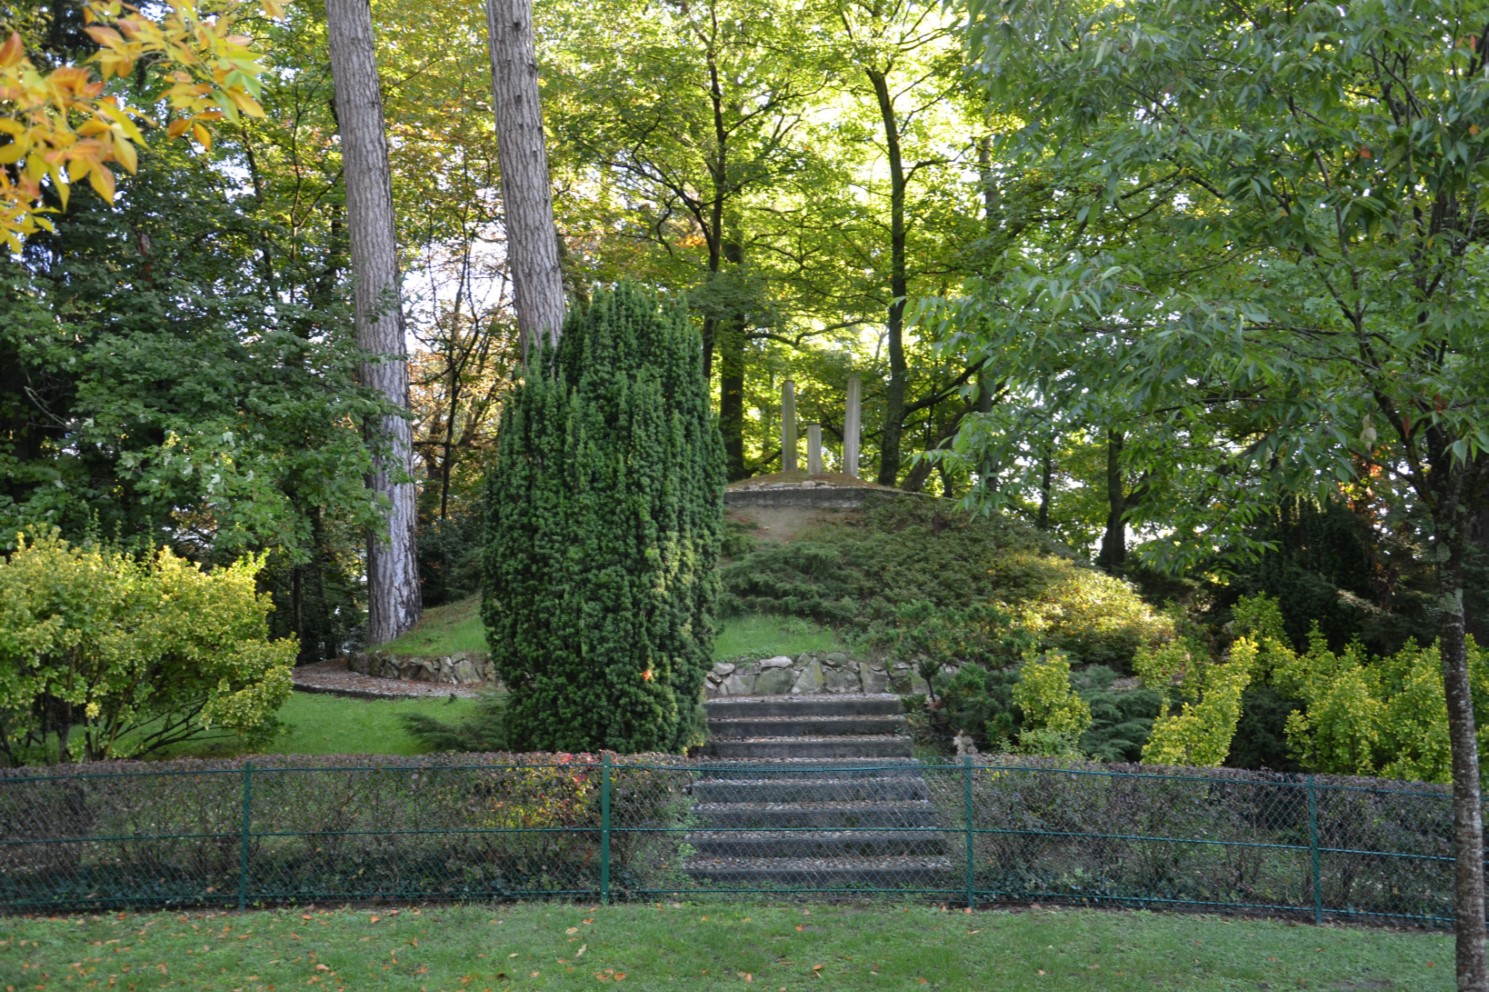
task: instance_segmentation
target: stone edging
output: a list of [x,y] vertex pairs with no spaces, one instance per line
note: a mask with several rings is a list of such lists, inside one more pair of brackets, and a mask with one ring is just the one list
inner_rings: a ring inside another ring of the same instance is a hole
[[496,682],[495,672],[488,655],[478,652],[462,652],[440,656],[417,656],[399,655],[376,651],[355,651],[348,655],[347,664],[351,671],[375,677],[407,681],[454,685]]
[[780,656],[763,659],[715,663],[706,678],[704,688],[707,697],[831,694],[846,693],[894,693],[903,695],[923,690],[923,685],[913,665],[906,662],[880,663],[852,659],[840,652],[811,652],[794,657]]

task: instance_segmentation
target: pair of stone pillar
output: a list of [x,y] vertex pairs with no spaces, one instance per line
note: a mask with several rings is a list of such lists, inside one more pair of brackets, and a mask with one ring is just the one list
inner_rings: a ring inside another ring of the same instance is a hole
[[[859,474],[859,445],[861,426],[861,381],[858,376],[848,378],[844,430],[842,471],[850,476],[857,478]],[[787,379],[782,385],[782,470],[786,473],[797,469],[797,433],[795,399],[795,383]],[[823,471],[821,428],[819,424],[809,424],[807,428],[808,442],[808,475],[820,475]]]

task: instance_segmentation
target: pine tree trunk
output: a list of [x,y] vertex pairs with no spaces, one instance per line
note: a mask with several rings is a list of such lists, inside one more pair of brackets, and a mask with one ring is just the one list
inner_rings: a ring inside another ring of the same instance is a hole
[[[327,22],[347,200],[347,221],[353,273],[356,335],[360,348],[386,359],[362,364],[361,381],[381,393],[394,408],[408,409],[408,373],[397,260],[390,168],[368,0],[327,0]],[[390,413],[365,426],[376,455],[368,486],[389,501],[386,532],[369,536],[367,570],[369,605],[367,641],[375,645],[393,639],[416,623],[422,610],[415,551],[415,487],[412,480],[411,424],[407,418]]]
[[488,43],[493,75],[493,101],[507,241],[507,252],[524,358],[538,341],[558,342],[566,309],[558,238],[553,215],[550,180],[538,85],[538,76],[529,0],[487,0]]

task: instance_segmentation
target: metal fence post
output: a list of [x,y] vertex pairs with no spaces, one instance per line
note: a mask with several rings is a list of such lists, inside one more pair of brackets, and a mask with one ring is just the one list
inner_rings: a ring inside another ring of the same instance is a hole
[[963,768],[964,774],[964,817],[966,853],[965,862],[965,884],[968,909],[975,907],[974,803],[973,798],[973,769],[972,756],[968,753],[964,758]]
[[601,904],[609,904],[611,843],[611,774],[612,770],[611,755],[607,752],[602,754],[601,805],[600,891]]
[[1315,921],[1316,925],[1323,925],[1323,909],[1321,879],[1321,857],[1318,826],[1316,786],[1314,776],[1310,774],[1306,777],[1309,821],[1309,843],[1311,863],[1311,874]]
[[243,779],[240,824],[240,872],[238,898],[238,907],[241,912],[246,909],[249,872],[252,784],[252,761],[245,761],[243,768]]

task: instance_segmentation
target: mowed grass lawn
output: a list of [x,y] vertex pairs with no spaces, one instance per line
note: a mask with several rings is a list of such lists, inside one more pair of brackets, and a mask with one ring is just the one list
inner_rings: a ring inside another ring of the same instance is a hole
[[[812,651],[834,651],[844,649],[841,640],[832,630],[802,619],[754,614],[721,619],[712,654],[716,660],[770,657],[776,655],[795,655]],[[426,610],[418,627],[379,649],[396,654],[417,655],[442,655],[460,652],[483,652],[487,650],[484,628],[479,613],[479,596],[472,597]]]
[[1109,992],[1277,990],[1449,990],[1453,983],[1453,950],[1448,935],[1146,913],[1044,910],[966,913],[925,907],[658,903],[601,907],[542,903],[517,905],[200,913],[119,914],[70,918],[0,918],[0,988],[20,990],[104,988],[259,992],[306,989],[389,992],[485,990],[686,989],[837,990],[956,990],[960,992]]
[[[477,700],[450,697],[373,700],[296,691],[276,715],[282,727],[273,739],[256,753],[279,754],[331,754],[414,755],[425,750],[406,731],[399,717],[410,713],[425,714],[452,723],[470,713]],[[171,750],[165,757],[220,757],[256,752],[235,738],[220,738],[188,743]]]
[[[463,719],[477,705],[472,699],[446,697],[370,700],[296,691],[277,714],[282,730],[258,753],[281,754],[334,754],[411,755],[424,750],[406,731],[399,716],[415,712],[453,723]],[[829,630],[797,620],[760,616],[750,616],[726,620],[719,633],[715,654],[716,658],[767,657],[777,654],[798,654],[810,651],[842,650],[841,641]],[[475,597],[430,611],[433,619],[393,645],[436,654],[482,649],[484,641]],[[178,746],[161,757],[222,757],[255,752],[243,742],[232,738],[215,738]]]

